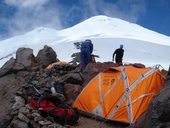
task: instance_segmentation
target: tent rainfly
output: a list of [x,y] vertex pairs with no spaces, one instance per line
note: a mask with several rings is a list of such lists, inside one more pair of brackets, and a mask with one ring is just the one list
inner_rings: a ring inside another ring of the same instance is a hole
[[136,68],[132,66],[125,66],[113,67],[106,71],[100,73],[93,78],[82,91],[77,98],[72,106],[80,110],[94,114],[103,118],[106,119],[132,124],[135,124],[137,120],[148,108],[153,98],[159,91],[163,85],[163,76],[159,69],[158,65],[152,68]]

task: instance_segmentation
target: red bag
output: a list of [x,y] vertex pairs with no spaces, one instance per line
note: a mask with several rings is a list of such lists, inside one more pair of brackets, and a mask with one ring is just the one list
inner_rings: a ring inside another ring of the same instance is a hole
[[61,124],[64,125],[64,124],[73,125],[77,124],[77,122],[79,118],[79,114],[77,110],[78,109],[73,108],[67,109],[65,109],[61,107],[57,107],[53,104],[54,103],[48,100],[42,100],[39,104],[37,100],[33,100],[29,102],[29,106],[33,108],[34,110],[38,110],[41,112],[39,113],[46,114],[49,116],[52,116],[55,120],[56,121]]

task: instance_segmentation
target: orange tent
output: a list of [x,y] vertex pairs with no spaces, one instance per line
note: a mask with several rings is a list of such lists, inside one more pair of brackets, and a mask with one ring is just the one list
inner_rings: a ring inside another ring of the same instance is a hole
[[77,108],[80,110],[84,111],[89,112],[102,117],[106,119],[123,122],[133,124],[137,121],[138,117],[140,117],[148,108],[153,98],[159,91],[163,85],[163,76],[159,69],[159,66],[155,66],[154,68],[137,68],[130,66],[122,66],[118,67],[113,67],[106,71],[100,73],[91,80],[79,95],[74,103],[73,107]]
[[61,65],[70,64],[68,62],[62,61],[58,61],[56,62],[55,62],[51,64],[50,63],[47,67],[47,69],[51,69],[52,68],[56,65]]

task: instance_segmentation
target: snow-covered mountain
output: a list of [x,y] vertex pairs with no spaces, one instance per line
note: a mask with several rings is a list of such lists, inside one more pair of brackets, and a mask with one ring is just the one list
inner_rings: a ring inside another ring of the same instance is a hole
[[[139,25],[127,22],[120,19],[103,16],[95,16],[80,23],[72,27],[62,30],[57,31],[57,30],[49,28],[40,27],[22,35],[7,39],[7,40],[0,41],[0,65],[1,67],[9,58],[9,57],[14,56],[16,51],[19,47],[28,47],[33,49],[35,54],[46,45],[50,46],[55,50],[57,54],[59,59],[65,61],[71,61],[71,54],[79,51],[74,47],[73,43],[78,41],[82,41],[86,39],[91,39],[94,45],[94,54],[101,56],[96,60],[101,62],[106,61],[111,61],[113,52],[120,44],[124,44],[125,53],[123,61],[126,63],[142,63],[148,66],[153,66],[156,64],[161,64],[166,70],[169,66],[170,62],[169,63],[170,57],[170,37],[166,36],[139,26]],[[7,56],[8,56],[6,59],[1,59]]]

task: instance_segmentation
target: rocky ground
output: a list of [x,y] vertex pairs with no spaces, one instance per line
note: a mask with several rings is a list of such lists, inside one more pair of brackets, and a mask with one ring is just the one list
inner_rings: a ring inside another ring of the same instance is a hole
[[[38,110],[33,110],[29,107],[28,102],[35,97],[36,93],[32,86],[39,87],[41,92],[47,91],[51,91],[51,87],[58,85],[63,89],[63,95],[57,95],[64,105],[69,108],[72,104],[80,92],[93,77],[100,72],[106,70],[110,67],[116,65],[110,62],[104,63],[97,63],[88,65],[83,73],[80,72],[80,67],[74,63],[69,63],[63,62],[57,59],[57,55],[51,47],[45,46],[40,50],[36,57],[33,54],[33,50],[28,48],[19,48],[16,55],[16,59],[12,58],[0,69],[0,128],[65,128],[111,128],[115,127],[116,128],[121,126],[111,125],[105,122],[100,121],[93,117],[91,118],[83,116],[80,116],[77,124],[73,126],[67,125],[62,125],[56,122],[50,117],[45,117],[41,116]],[[168,76],[165,79],[165,86],[156,97],[150,106],[148,111],[145,116],[145,122],[143,123],[143,127],[148,128],[166,128],[170,127],[170,80]],[[140,64],[138,67],[145,66]],[[50,66],[48,64],[56,63]],[[168,73],[164,70],[165,74]]]

